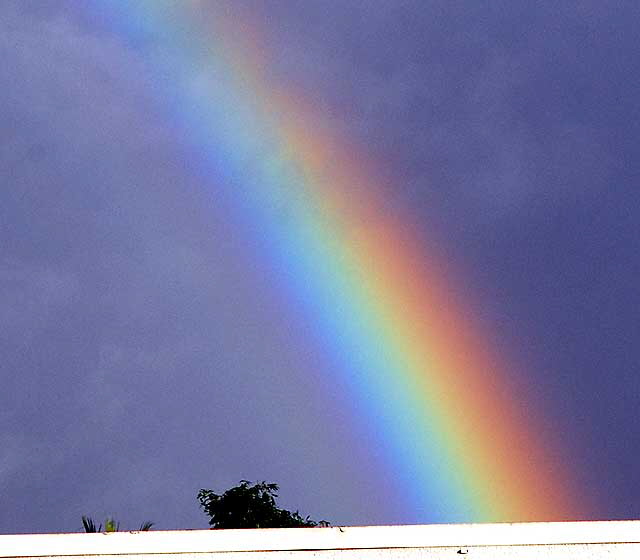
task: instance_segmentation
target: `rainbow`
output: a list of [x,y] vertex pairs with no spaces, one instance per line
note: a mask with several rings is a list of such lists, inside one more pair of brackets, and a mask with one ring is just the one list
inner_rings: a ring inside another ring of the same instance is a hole
[[406,482],[417,518],[443,522],[555,520],[584,519],[587,510],[558,447],[542,436],[541,424],[509,378],[511,367],[484,343],[451,279],[449,266],[426,243],[415,224],[384,209],[384,188],[361,151],[336,135],[299,94],[271,82],[266,72],[270,65],[255,29],[225,20],[225,14],[197,2],[123,1],[95,1],[94,10],[129,41],[150,35],[164,44],[161,55],[148,54],[152,90],[173,119],[188,132],[191,149],[215,176],[219,190],[213,194],[251,227],[264,258],[269,262],[284,293],[301,310],[335,367],[334,375],[345,376],[356,411],[378,432],[389,474]]

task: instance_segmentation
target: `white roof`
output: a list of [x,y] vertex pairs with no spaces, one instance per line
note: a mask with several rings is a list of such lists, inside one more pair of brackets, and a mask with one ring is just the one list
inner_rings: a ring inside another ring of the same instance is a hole
[[[83,533],[65,534],[0,535],[0,559],[111,555],[228,553],[233,552],[299,551],[345,551],[381,549],[430,549],[453,547],[466,554],[466,550],[475,547],[516,547],[536,545],[591,545],[621,543],[638,545],[640,541],[640,521],[606,521],[596,522],[425,525],[244,530],[210,530],[127,532],[88,534]],[[638,554],[640,547],[633,546],[634,554]]]

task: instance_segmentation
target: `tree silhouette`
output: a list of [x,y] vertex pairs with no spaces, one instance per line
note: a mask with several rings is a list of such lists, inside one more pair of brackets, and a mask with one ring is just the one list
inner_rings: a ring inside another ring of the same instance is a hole
[[212,529],[271,528],[317,527],[330,525],[327,521],[314,521],[308,516],[304,519],[298,511],[292,512],[277,507],[275,500],[279,488],[277,484],[262,482],[253,483],[242,479],[238,485],[229,489],[222,494],[216,494],[212,490],[202,489],[198,493],[197,497],[203,510],[209,518],[209,524]]
[[[91,517],[82,515],[82,521],[83,527],[86,533],[93,533],[102,532],[102,524],[96,527],[95,523]],[[107,518],[105,521],[105,527],[104,532],[115,532],[119,530],[120,524],[119,522],[112,518]],[[138,531],[149,531],[154,524],[154,522],[146,521],[139,527]]]

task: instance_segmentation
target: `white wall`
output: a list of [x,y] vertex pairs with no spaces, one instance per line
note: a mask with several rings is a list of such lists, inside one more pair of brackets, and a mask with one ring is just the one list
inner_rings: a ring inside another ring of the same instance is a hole
[[483,560],[517,559],[522,560],[545,559],[553,560],[620,559],[640,560],[640,521],[448,525],[359,527],[299,529],[201,531],[161,531],[88,534],[16,535],[0,535],[0,559],[17,558],[29,559],[46,557],[51,560],[242,560],[362,560],[420,559]]

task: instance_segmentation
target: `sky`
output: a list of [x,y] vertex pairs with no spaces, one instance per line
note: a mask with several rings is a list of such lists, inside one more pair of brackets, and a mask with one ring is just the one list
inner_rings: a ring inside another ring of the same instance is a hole
[[[282,506],[344,525],[439,522],[439,516],[413,508],[410,485],[379,458],[385,443],[379,426],[366,421],[341,374],[316,339],[313,320],[295,322],[295,305],[260,255],[261,245],[227,213],[215,161],[196,149],[202,133],[160,94],[162,61],[176,55],[170,42],[150,25],[138,34],[127,33],[107,16],[106,1],[4,0],[0,5],[0,325],[0,534],[81,531],[80,515],[114,516],[129,528],[151,519],[158,529],[205,528],[208,524],[195,499],[200,487],[222,491],[242,479],[278,482]],[[342,139],[381,186],[383,212],[415,224],[416,237],[439,253],[467,304],[465,311],[481,329],[484,343],[513,366],[509,373],[562,446],[566,465],[586,502],[585,519],[628,519],[640,516],[640,374],[640,202],[638,150],[640,134],[640,59],[637,44],[640,10],[635,2],[429,1],[201,0],[194,9],[205,18],[224,18],[225,33],[264,52],[262,72],[272,84],[313,106],[315,121]],[[285,198],[278,209],[285,221],[292,210]]]

